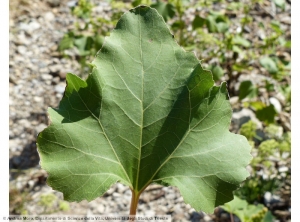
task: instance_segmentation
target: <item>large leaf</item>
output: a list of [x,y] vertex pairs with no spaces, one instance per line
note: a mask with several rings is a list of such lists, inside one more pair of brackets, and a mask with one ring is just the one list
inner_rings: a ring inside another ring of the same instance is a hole
[[245,166],[250,162],[250,147],[245,137],[228,132],[231,116],[231,110],[225,83],[218,87],[214,86],[211,72],[203,70],[198,60],[192,52],[185,52],[174,40],[162,17],[155,10],[145,6],[140,6],[123,15],[112,33],[106,40],[93,62],[95,68],[85,81],[72,74],[67,74],[67,88],[58,109],[48,109],[51,122],[50,126],[40,133],[37,141],[42,167],[49,173],[48,184],[54,188],[64,193],[64,198],[70,201],[92,200],[101,195],[113,184],[118,181],[130,187],[137,197],[151,182],[178,187],[186,202],[196,209],[212,212],[215,206],[225,203],[233,199],[232,193],[248,175]]

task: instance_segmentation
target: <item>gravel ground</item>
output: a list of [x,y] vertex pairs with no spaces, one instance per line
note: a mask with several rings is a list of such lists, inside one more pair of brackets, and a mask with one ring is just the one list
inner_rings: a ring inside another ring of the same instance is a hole
[[[39,166],[39,158],[35,143],[37,134],[47,126],[48,122],[46,111],[48,107],[57,107],[65,89],[65,74],[69,72],[80,74],[80,66],[76,60],[64,58],[56,51],[58,43],[65,33],[73,26],[74,18],[70,13],[70,7],[75,1],[63,0],[59,1],[55,0],[11,0],[10,5],[9,78],[9,139],[10,197],[10,214],[21,214],[38,215],[42,214],[91,215],[103,214],[108,215],[128,215],[131,193],[129,189],[121,184],[116,184],[102,197],[90,202],[84,201],[77,203],[68,203],[64,201],[61,193],[54,191],[45,183],[47,175]],[[163,187],[156,185],[150,185],[141,196],[137,213],[141,215],[172,215],[173,221],[212,221],[217,214],[219,221],[228,221],[229,215],[217,207],[214,215],[208,215],[196,211],[184,202],[178,190],[172,187]],[[255,120],[255,115],[246,109],[235,113],[234,112],[232,130],[237,131],[240,125],[244,122],[245,116]],[[98,13],[109,11],[108,5],[100,2]],[[236,105],[236,98],[231,98],[232,105]],[[70,51],[70,56],[74,55],[74,52]]]

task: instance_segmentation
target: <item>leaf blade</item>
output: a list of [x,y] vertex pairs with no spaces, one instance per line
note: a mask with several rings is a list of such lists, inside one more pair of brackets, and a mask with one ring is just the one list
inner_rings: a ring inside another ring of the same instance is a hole
[[[250,147],[244,138],[228,132],[231,114],[226,87],[224,83],[219,87],[213,87],[213,77],[209,71],[204,70],[194,54],[183,50],[174,40],[162,17],[155,10],[145,6],[140,6],[129,11],[122,16],[115,29],[105,41],[93,62],[93,71],[85,81],[72,74],[68,74],[66,91],[58,109],[50,109],[49,114],[52,122],[50,126],[39,135],[37,143],[43,168],[50,174],[48,182],[53,188],[63,192],[66,199],[73,201],[91,200],[103,194],[107,188],[117,181],[126,184],[137,193],[141,192],[152,182],[178,186],[187,202],[196,208],[211,212],[215,204],[221,204],[233,198],[232,192],[247,175],[245,168],[250,159]],[[227,141],[226,154],[217,158],[225,158],[221,162],[210,155],[203,155],[207,152],[197,154],[198,161],[210,162],[208,158],[215,159],[211,169],[190,170],[189,180],[205,187],[203,191],[196,188],[198,197],[206,198],[207,202],[199,204],[178,178],[181,174],[173,174],[172,163],[180,168],[185,157],[191,164],[185,168],[192,168],[192,159],[181,155],[187,152],[192,156],[198,150],[205,149],[208,153],[213,151],[213,147],[220,143],[222,137]],[[234,146],[234,152],[241,143],[243,156],[237,165],[227,164],[227,159],[235,154],[227,147]],[[228,172],[217,173],[220,168],[227,169]],[[237,143],[232,145],[231,140]]]

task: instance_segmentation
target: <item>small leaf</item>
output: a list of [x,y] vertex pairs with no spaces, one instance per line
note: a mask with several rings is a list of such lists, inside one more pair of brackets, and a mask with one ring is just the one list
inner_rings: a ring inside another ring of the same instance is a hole
[[272,214],[261,204],[256,205],[248,204],[247,201],[243,200],[236,196],[234,196],[234,200],[228,203],[221,207],[228,212],[234,214],[239,217],[239,219],[243,222],[249,222],[260,221],[271,222],[268,218],[272,218]]
[[247,80],[248,81],[244,81],[240,84],[239,91],[239,100],[241,100],[247,97],[249,98],[253,98],[257,96],[257,91],[258,89],[253,85],[251,81]]
[[232,193],[249,174],[245,168],[251,158],[249,145],[245,137],[229,132],[229,128],[232,112],[225,83],[215,87],[211,72],[203,69],[193,52],[186,52],[177,44],[163,19],[156,10],[146,6],[140,6],[129,11],[122,16],[115,29],[105,41],[93,62],[95,66],[86,81],[72,74],[67,75],[67,87],[58,108],[47,110],[52,123],[38,135],[37,144],[42,166],[49,174],[47,182],[52,188],[63,192],[65,199],[71,201],[92,200],[104,194],[109,187],[118,181],[130,187],[134,194],[138,196],[151,183],[178,187],[185,201],[195,209],[213,213],[214,207],[234,199]]
[[270,105],[265,107],[261,109],[258,109],[256,112],[256,116],[259,120],[263,121],[268,124],[270,123],[274,123],[275,117],[277,113],[273,105],[272,104]]
[[85,56],[90,54],[90,51],[93,45],[94,41],[92,38],[93,37],[87,36],[81,36],[79,37],[74,40],[74,44],[77,48],[80,56]]
[[269,57],[264,57],[260,59],[260,63],[270,74],[274,74],[278,73],[278,68],[274,60],[273,60]]
[[266,106],[263,102],[259,101],[253,101],[255,102],[250,102],[250,106],[255,110],[257,110],[265,108]]
[[208,14],[206,21],[207,19],[207,25],[209,32],[214,33],[225,33],[229,28],[229,22],[226,16],[222,14],[217,12],[211,11],[209,16]]
[[285,3],[286,5],[285,0],[273,0],[273,1],[277,7],[282,8],[280,9],[285,10]]
[[214,81],[216,81],[220,80],[223,75],[224,77],[224,71],[220,66],[216,65],[217,66],[213,66],[211,70],[212,72]]
[[65,35],[64,36],[59,43],[58,50],[61,51],[74,47],[74,33],[72,32],[70,32]]
[[197,15],[196,14],[195,18],[192,23],[192,26],[194,30],[198,28],[202,28],[206,23],[206,19],[203,18]]
[[142,2],[142,0],[135,0],[132,2],[132,6],[136,7],[137,6],[141,4]]
[[234,36],[232,40],[233,42],[233,44],[240,45],[246,48],[250,47],[251,43],[246,39],[238,35],[237,35],[235,36]]
[[227,211],[227,212],[234,213],[238,210],[242,210],[246,208],[248,204],[247,201],[243,200],[236,196],[233,197],[235,198],[231,201],[227,203],[222,206],[223,209]]
[[176,12],[174,5],[170,3],[166,3],[161,1],[159,1],[156,3],[151,5],[151,7],[156,9],[161,16],[162,14],[162,16],[164,19],[166,21],[174,17],[174,16]]

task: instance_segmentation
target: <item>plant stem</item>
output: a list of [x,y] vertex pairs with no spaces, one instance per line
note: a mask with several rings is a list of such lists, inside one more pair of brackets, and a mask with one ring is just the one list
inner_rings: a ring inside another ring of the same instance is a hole
[[137,207],[140,194],[141,193],[137,193],[133,190],[131,190],[132,192],[131,204],[130,209],[130,214],[131,216],[135,216],[136,214]]
[[233,214],[231,212],[230,215],[231,222],[234,222]]

